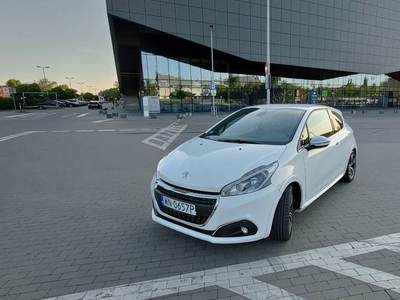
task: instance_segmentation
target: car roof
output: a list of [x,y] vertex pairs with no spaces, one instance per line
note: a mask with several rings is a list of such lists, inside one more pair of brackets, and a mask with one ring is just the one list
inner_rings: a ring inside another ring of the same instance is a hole
[[301,110],[310,111],[323,108],[328,109],[335,111],[340,112],[340,111],[332,107],[323,105],[313,104],[265,104],[261,104],[263,105],[250,106],[252,107],[257,107],[261,109],[297,109]]

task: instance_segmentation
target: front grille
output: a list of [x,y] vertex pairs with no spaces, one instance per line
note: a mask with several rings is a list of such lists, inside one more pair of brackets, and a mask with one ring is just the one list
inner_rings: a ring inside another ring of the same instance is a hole
[[[202,225],[207,221],[211,214],[214,208],[216,203],[216,199],[203,198],[191,196],[183,194],[168,190],[158,185],[155,191],[155,197],[158,204],[159,209],[164,213],[175,218],[194,224],[198,225]],[[194,204],[196,207],[196,211],[197,215],[193,216],[179,211],[177,211],[165,206],[161,202],[161,194],[187,203]]]
[[203,204],[210,204],[215,205],[217,199],[203,198],[191,196],[184,194],[179,193],[169,190],[166,189],[161,186],[158,185],[157,188],[161,193],[167,196],[170,196],[176,199],[190,202],[194,204],[198,203]]

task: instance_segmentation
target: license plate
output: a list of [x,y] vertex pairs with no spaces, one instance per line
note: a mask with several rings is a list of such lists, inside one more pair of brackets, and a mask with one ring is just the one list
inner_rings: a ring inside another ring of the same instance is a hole
[[189,204],[184,202],[169,198],[170,197],[161,196],[161,203],[165,206],[177,211],[178,211],[194,216],[196,216],[196,206],[192,204]]

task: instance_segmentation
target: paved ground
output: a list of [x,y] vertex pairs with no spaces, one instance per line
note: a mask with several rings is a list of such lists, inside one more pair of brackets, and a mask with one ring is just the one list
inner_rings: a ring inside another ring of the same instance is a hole
[[[178,121],[175,114],[160,115],[157,119],[145,119],[137,113],[128,114],[128,119],[115,118],[106,121],[105,116],[81,107],[61,110],[34,111],[23,116],[0,112],[0,242],[0,299],[39,299],[81,293],[69,297],[76,300],[83,295],[87,299],[112,295],[116,299],[130,299],[156,297],[168,299],[269,299],[299,296],[304,299],[383,299],[398,298],[399,235],[387,236],[400,232],[398,212],[400,208],[397,190],[399,182],[398,163],[400,156],[400,116],[387,109],[382,115],[375,111],[353,115],[346,111],[347,119],[355,131],[359,146],[358,172],[355,181],[349,185],[339,183],[301,214],[296,214],[292,239],[284,244],[268,240],[242,245],[213,245],[177,233],[153,223],[150,217],[149,183],[159,159],[179,144],[211,126],[217,120],[205,114],[195,115]],[[159,137],[169,132],[171,139],[165,150],[146,143],[151,136]],[[120,289],[106,288],[127,284],[135,284]],[[332,256],[319,257],[320,253],[328,253]]]

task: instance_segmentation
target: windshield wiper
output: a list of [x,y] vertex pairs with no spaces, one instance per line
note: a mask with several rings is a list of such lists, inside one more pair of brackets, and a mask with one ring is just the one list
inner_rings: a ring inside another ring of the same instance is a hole
[[238,139],[219,139],[216,141],[225,142],[233,143],[248,144],[264,144],[261,142],[253,141]]

